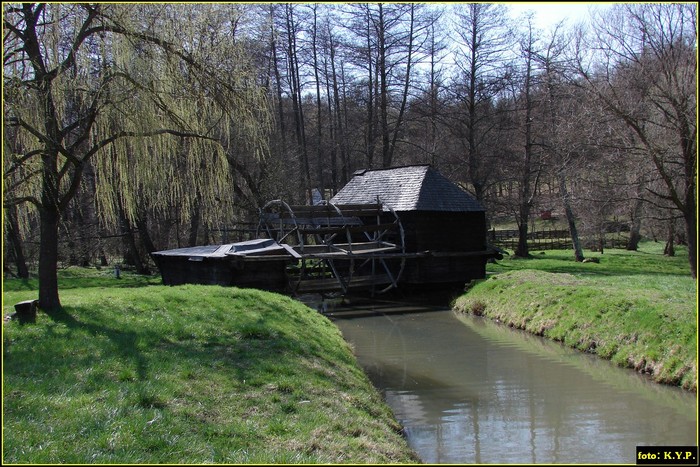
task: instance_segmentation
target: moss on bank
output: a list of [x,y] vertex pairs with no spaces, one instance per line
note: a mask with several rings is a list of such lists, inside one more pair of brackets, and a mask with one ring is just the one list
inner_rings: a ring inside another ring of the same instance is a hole
[[[3,325],[4,404],[3,461],[7,463],[263,463],[414,463],[419,461],[401,434],[401,427],[357,363],[350,348],[332,322],[298,302],[279,295],[252,290],[206,286],[163,287],[134,282],[134,287],[124,287],[129,277],[109,288],[110,281],[88,277],[60,293],[66,312],[53,318],[39,312],[36,324],[20,326],[15,320]],[[10,313],[15,302],[36,297],[34,288],[11,282],[3,291],[4,316]]]

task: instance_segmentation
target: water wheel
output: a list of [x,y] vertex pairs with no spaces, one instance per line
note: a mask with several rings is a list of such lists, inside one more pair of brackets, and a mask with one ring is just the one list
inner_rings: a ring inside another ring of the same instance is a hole
[[261,209],[258,233],[275,240],[286,247],[294,259],[288,268],[290,289],[293,293],[316,292],[335,292],[346,293],[351,289],[364,288],[376,293],[384,292],[396,286],[405,264],[404,232],[399,218],[393,210],[382,205],[379,201],[375,204],[341,205],[327,203],[311,206],[290,206],[279,199],[268,203]]

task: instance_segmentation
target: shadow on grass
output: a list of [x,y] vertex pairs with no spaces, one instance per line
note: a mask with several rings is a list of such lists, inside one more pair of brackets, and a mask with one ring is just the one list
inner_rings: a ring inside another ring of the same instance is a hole
[[[67,307],[49,315],[51,322],[43,326],[43,336],[37,334],[34,342],[22,339],[5,346],[4,376],[20,378],[15,382],[38,379],[41,383],[32,390],[52,394],[70,392],[74,395],[104,391],[119,391],[123,384],[136,383],[159,383],[161,376],[166,380],[206,379],[211,372],[229,372],[233,386],[244,381],[253,386],[267,384],[290,365],[294,365],[302,346],[297,336],[275,331],[264,318],[254,320],[232,333],[213,333],[198,337],[181,335],[171,329],[136,328],[142,324],[137,319],[132,323],[121,319],[113,326],[96,322],[90,322],[77,317],[90,317],[91,310],[87,307]],[[150,407],[168,405],[168,394],[161,396],[139,398],[137,404]],[[284,313],[283,307],[273,307],[269,313]]]
[[[134,330],[112,328],[103,325],[79,321],[64,308],[47,314],[52,322],[45,326],[45,335],[41,336],[21,353],[14,344],[5,349],[5,374],[11,374],[25,366],[29,362],[33,362],[30,368],[45,368],[45,377],[62,369],[74,369],[78,371],[93,367],[98,367],[105,362],[103,356],[111,360],[116,356],[124,358],[135,365],[138,379],[143,380],[148,377],[148,361],[138,349],[137,344],[140,337]],[[86,333],[94,337],[105,336],[112,346],[101,346],[94,342],[86,342],[80,333]],[[78,315],[88,315],[90,310],[68,307]],[[80,347],[84,347],[71,352],[70,347]],[[60,329],[60,325],[64,325],[68,332]]]

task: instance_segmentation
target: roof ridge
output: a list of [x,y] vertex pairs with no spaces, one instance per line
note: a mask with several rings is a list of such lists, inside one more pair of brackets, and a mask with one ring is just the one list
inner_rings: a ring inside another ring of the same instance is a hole
[[379,196],[385,205],[397,211],[449,211],[453,212],[466,211],[484,211],[483,206],[468,193],[434,168],[429,164],[419,164],[399,167],[394,167],[375,170],[365,170],[356,172],[352,179],[333,197],[332,202],[340,204],[364,203]]
[[376,169],[368,168],[361,168],[356,170],[353,174],[353,176],[358,175],[362,175],[368,172],[376,172],[393,170],[409,168],[418,167],[426,167],[435,170],[431,164],[409,164],[409,165],[389,167],[383,168],[374,168]]

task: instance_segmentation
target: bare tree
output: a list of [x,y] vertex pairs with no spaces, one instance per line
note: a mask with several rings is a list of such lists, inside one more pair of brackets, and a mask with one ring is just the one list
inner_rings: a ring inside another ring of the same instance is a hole
[[442,101],[440,94],[445,85],[445,66],[443,61],[448,52],[446,31],[440,30],[443,24],[441,11],[433,11],[430,23],[425,49],[427,56],[427,67],[426,76],[423,80],[425,88],[418,98],[411,106],[418,111],[419,115],[425,121],[424,142],[415,142],[426,154],[431,165],[437,167],[444,154],[438,154],[438,147],[445,143],[440,139]]
[[544,103],[540,120],[539,142],[545,154],[550,174],[556,181],[559,191],[559,195],[569,229],[576,261],[583,261],[584,256],[572,203],[572,195],[566,179],[575,177],[580,169],[586,144],[583,138],[584,134],[581,130],[582,117],[588,113],[583,110],[580,96],[576,95],[576,88],[568,84],[566,73],[568,68],[566,54],[568,39],[564,34],[563,23],[559,23],[552,30],[541,51],[534,54],[534,59],[542,71],[540,91],[544,97]]
[[451,89],[450,99],[456,105],[448,123],[453,130],[453,134],[461,141],[465,152],[462,159],[466,169],[466,179],[472,185],[476,199],[483,201],[489,178],[492,173],[488,160],[493,158],[494,150],[490,146],[490,133],[495,132],[494,118],[495,100],[503,92],[512,76],[512,71],[508,63],[512,58],[511,50],[514,44],[514,37],[508,28],[507,11],[506,6],[496,4],[471,3],[455,6],[456,21],[453,27],[457,38],[453,52],[455,56],[458,75]]
[[646,189],[651,198],[670,202],[680,213],[684,220],[688,246],[691,275],[696,278],[697,242],[696,184],[697,172],[696,82],[697,64],[697,12],[695,4],[619,4],[593,22],[592,38],[579,44],[578,72],[585,81],[592,96],[603,104],[609,113],[622,121],[635,133],[653,166],[662,186],[662,190]]
[[[328,84],[332,89],[332,106],[334,110],[332,119],[336,122],[336,136],[337,144],[334,144],[334,150],[336,147],[340,150],[341,160],[340,172],[339,177],[333,176],[333,188],[338,189],[340,184],[344,185],[350,178],[349,168],[348,131],[348,125],[347,108],[345,94],[345,87],[343,84],[341,92],[341,84],[345,82],[345,67],[338,53],[340,42],[336,35],[333,25],[332,17],[328,16],[325,25],[325,36],[327,40],[328,53],[327,62],[330,66],[330,70],[326,71],[331,75],[327,79]],[[329,89],[327,98],[331,99],[331,92]]]
[[291,94],[297,146],[301,159],[302,191],[309,194],[311,190],[311,172],[307,146],[306,129],[306,123],[304,115],[304,107],[302,102],[303,90],[303,84],[301,80],[301,67],[298,41],[301,35],[298,14],[294,4],[289,3],[284,5],[284,23],[286,38],[286,48],[287,74],[289,82],[289,89]]
[[[367,78],[363,80],[366,115],[364,120],[365,132],[365,153],[367,166],[390,167],[394,162],[396,150],[405,126],[406,110],[416,73],[416,63],[421,59],[423,46],[428,34],[431,18],[424,14],[424,5],[410,4],[379,4],[357,4],[346,12],[352,19],[348,29],[352,39],[353,63]],[[378,164],[374,160],[378,146],[381,151],[381,158]]]
[[535,109],[536,104],[534,98],[536,87],[537,74],[535,58],[537,54],[538,41],[532,21],[532,17],[528,17],[526,29],[520,41],[520,48],[522,64],[522,83],[515,101],[519,101],[519,107],[521,118],[521,140],[522,148],[516,152],[518,156],[515,163],[518,172],[517,181],[518,191],[516,217],[519,235],[515,255],[521,257],[529,257],[529,249],[527,241],[531,213],[542,171],[542,163],[540,155],[535,147],[533,129]]

